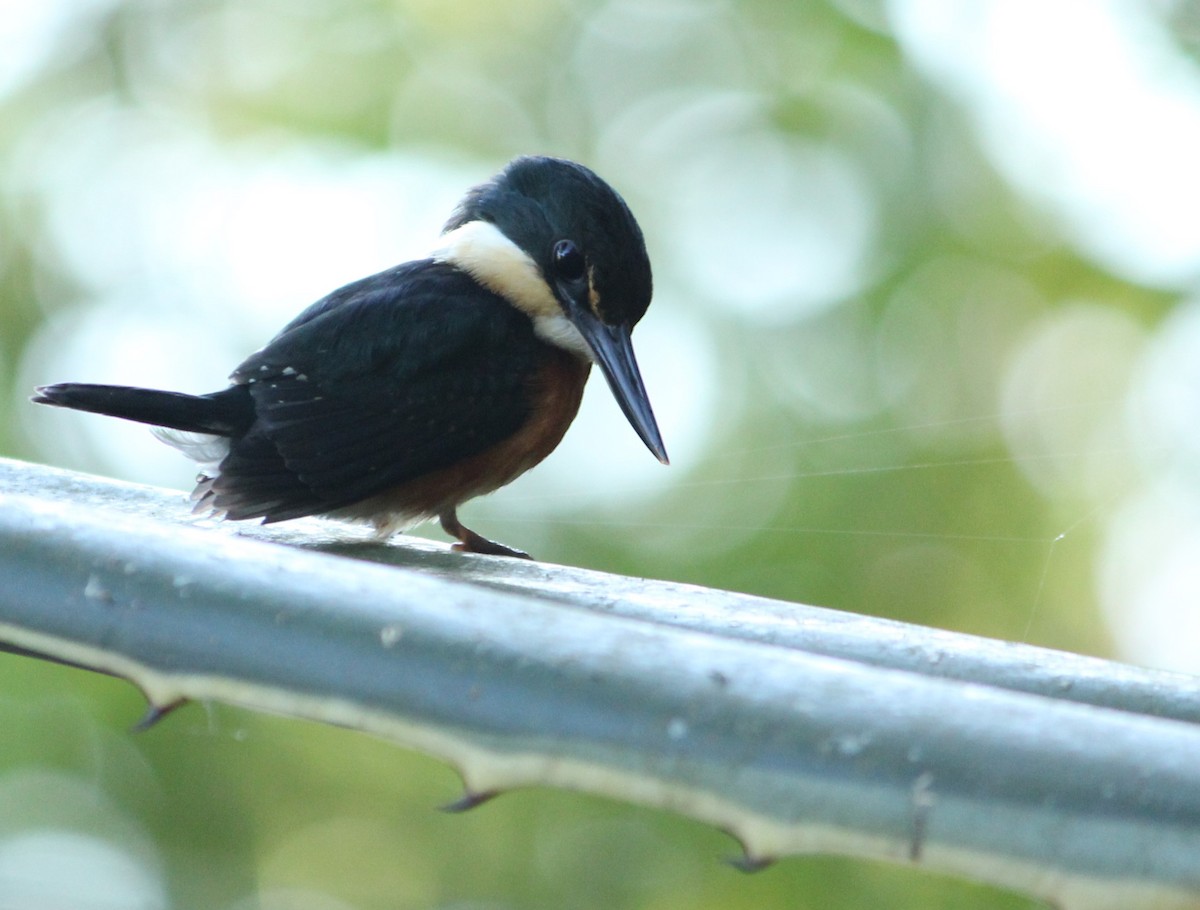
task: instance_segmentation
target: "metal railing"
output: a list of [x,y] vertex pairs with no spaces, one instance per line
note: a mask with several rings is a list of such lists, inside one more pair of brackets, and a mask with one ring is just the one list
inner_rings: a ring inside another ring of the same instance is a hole
[[459,768],[467,789],[464,808],[504,789],[533,784],[565,787],[672,810],[720,826],[741,841],[748,869],[788,854],[822,852],[890,860],[998,884],[1069,907],[1200,907],[1200,681],[1032,647],[707,589],[489,557],[461,556],[422,542],[377,543],[344,526],[304,520],[281,529],[193,521],[179,494],[0,460],[0,638],[9,648],[128,678],[161,710],[184,699],[212,699],[358,728],[439,756]]

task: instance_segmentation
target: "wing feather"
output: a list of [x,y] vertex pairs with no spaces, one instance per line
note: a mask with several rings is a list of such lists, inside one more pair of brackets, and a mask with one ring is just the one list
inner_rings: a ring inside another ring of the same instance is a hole
[[529,417],[531,384],[544,350],[526,316],[449,265],[425,261],[408,264],[346,287],[310,308],[234,373],[234,382],[247,385],[254,403],[255,422],[243,436],[234,440],[213,484],[213,506],[234,518],[262,517],[271,522],[342,508],[490,448],[516,431]]

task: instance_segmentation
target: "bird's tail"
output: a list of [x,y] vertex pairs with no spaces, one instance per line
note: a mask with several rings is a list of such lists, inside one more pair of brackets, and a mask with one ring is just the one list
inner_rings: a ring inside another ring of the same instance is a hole
[[132,387],[77,383],[62,383],[37,388],[31,400],[38,403],[113,416],[142,423],[184,431],[229,436],[246,426],[250,402],[243,386],[234,386],[220,392],[198,396],[181,393]]

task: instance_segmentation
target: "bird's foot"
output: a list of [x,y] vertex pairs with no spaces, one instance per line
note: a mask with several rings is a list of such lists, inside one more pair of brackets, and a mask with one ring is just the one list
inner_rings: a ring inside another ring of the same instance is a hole
[[469,531],[469,539],[460,541],[451,545],[451,549],[457,552],[469,552],[533,560],[532,556],[521,550],[508,547]]
[[533,559],[527,552],[512,548],[488,539],[465,527],[458,519],[455,510],[440,516],[441,527],[450,535],[455,537],[459,540],[451,546],[456,552],[468,552],[525,559]]

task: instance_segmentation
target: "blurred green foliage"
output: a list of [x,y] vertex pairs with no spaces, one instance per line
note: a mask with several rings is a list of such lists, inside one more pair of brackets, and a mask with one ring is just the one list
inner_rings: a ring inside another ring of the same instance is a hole
[[[238,164],[313,153],[330,169],[406,156],[483,176],[516,153],[556,153],[592,164],[626,194],[647,231],[659,292],[638,346],[665,429],[673,419],[663,401],[691,414],[684,451],[666,434],[679,466],[606,504],[575,505],[532,475],[518,493],[476,506],[484,531],[559,562],[714,586],[1093,653],[1112,650],[1096,592],[1105,517],[1139,480],[1123,415],[1142,342],[1179,300],[1179,289],[1134,282],[1075,244],[1058,214],[998,171],[957,93],[916,66],[892,28],[896,7],[865,0],[486,3],[482,0],[67,0],[18,6],[31,22],[0,82],[0,453],[156,480],[58,425],[41,430],[25,399],[32,381],[97,378],[86,363],[45,365],[90,313],[113,314],[138,290],[134,321],[172,311],[245,353],[265,339],[230,311],[196,312],[209,262],[197,251],[189,277],[142,247],[156,230],[220,234],[236,224],[193,225],[188,210],[139,223],[140,150],[175,132]],[[136,694],[112,681],[10,657],[0,662],[0,813],[0,876],[30,889],[67,879],[82,881],[82,908],[115,876],[72,866],[74,854],[55,850],[17,868],[12,851],[31,830],[75,830],[115,844],[141,863],[121,906],[219,908],[1021,907],[1024,899],[907,870],[825,858],[793,859],[746,878],[719,862],[736,847],[720,833],[662,814],[561,793],[516,792],[460,818],[431,810],[457,796],[449,770],[364,736],[194,705],[142,737],[124,733],[140,711]],[[88,201],[91,178],[124,157],[122,181]],[[590,440],[602,461],[638,444],[629,433]],[[201,289],[167,301],[151,293],[177,281]],[[675,374],[655,377],[651,365],[670,361]],[[183,167],[166,182],[194,179]]]

